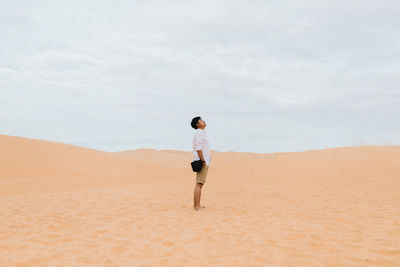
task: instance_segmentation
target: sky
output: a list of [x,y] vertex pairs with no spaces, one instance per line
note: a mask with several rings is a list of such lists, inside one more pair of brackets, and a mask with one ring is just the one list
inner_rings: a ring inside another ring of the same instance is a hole
[[142,148],[165,149],[191,151],[194,129],[190,127],[191,118],[201,116],[207,123],[206,131],[212,150],[264,153],[301,151],[346,146],[373,145],[400,145],[400,1],[375,0],[243,1],[202,0],[168,1],[10,1],[0,0],[0,134],[33,138],[59,142],[112,152]]

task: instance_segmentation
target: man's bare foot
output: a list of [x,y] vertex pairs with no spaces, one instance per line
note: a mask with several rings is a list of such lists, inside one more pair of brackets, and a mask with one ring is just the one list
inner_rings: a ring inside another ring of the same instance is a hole
[[199,206],[197,207],[192,207],[196,210],[198,210],[202,208],[205,208],[205,206]]

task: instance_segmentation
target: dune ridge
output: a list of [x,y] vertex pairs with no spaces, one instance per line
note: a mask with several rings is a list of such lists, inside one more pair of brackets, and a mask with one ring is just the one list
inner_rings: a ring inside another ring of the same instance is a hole
[[207,207],[197,212],[192,209],[195,178],[189,164],[192,159],[192,151],[158,150],[146,148],[116,152],[108,152],[42,140],[12,136],[0,135],[0,217],[0,266],[155,266],[202,266],[206,265],[235,266],[400,266],[400,146],[364,146],[331,148],[298,152],[256,153],[211,151],[212,161],[206,183],[203,188],[201,204]]

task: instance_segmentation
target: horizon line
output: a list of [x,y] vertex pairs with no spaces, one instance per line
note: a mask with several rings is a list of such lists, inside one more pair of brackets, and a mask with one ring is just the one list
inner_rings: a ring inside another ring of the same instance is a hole
[[[92,150],[109,153],[118,153],[132,151],[143,150],[166,151],[191,152],[194,152],[190,150],[168,149],[159,149],[146,147],[142,147],[134,149],[130,149],[117,151],[110,151],[104,150],[88,147],[67,143],[58,141],[54,141],[36,138],[29,137],[25,137],[13,135],[1,134],[0,132],[0,136],[13,137],[24,139],[29,139],[33,140],[53,143],[57,143],[71,146],[76,147]],[[327,149],[349,148],[364,147],[383,147],[388,146],[393,147],[400,146],[400,145],[396,145],[390,144],[392,145],[358,145],[327,147],[320,149],[308,149],[299,151],[273,152],[263,152],[241,151],[235,151],[231,150],[227,151],[223,151],[212,149],[209,150],[220,153],[241,153],[262,154],[285,153],[295,153],[311,151],[319,151]]]

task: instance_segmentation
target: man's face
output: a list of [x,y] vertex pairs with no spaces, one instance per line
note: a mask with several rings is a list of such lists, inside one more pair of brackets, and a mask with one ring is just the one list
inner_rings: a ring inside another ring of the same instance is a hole
[[201,118],[199,119],[197,124],[198,128],[205,127],[206,126],[206,122]]

